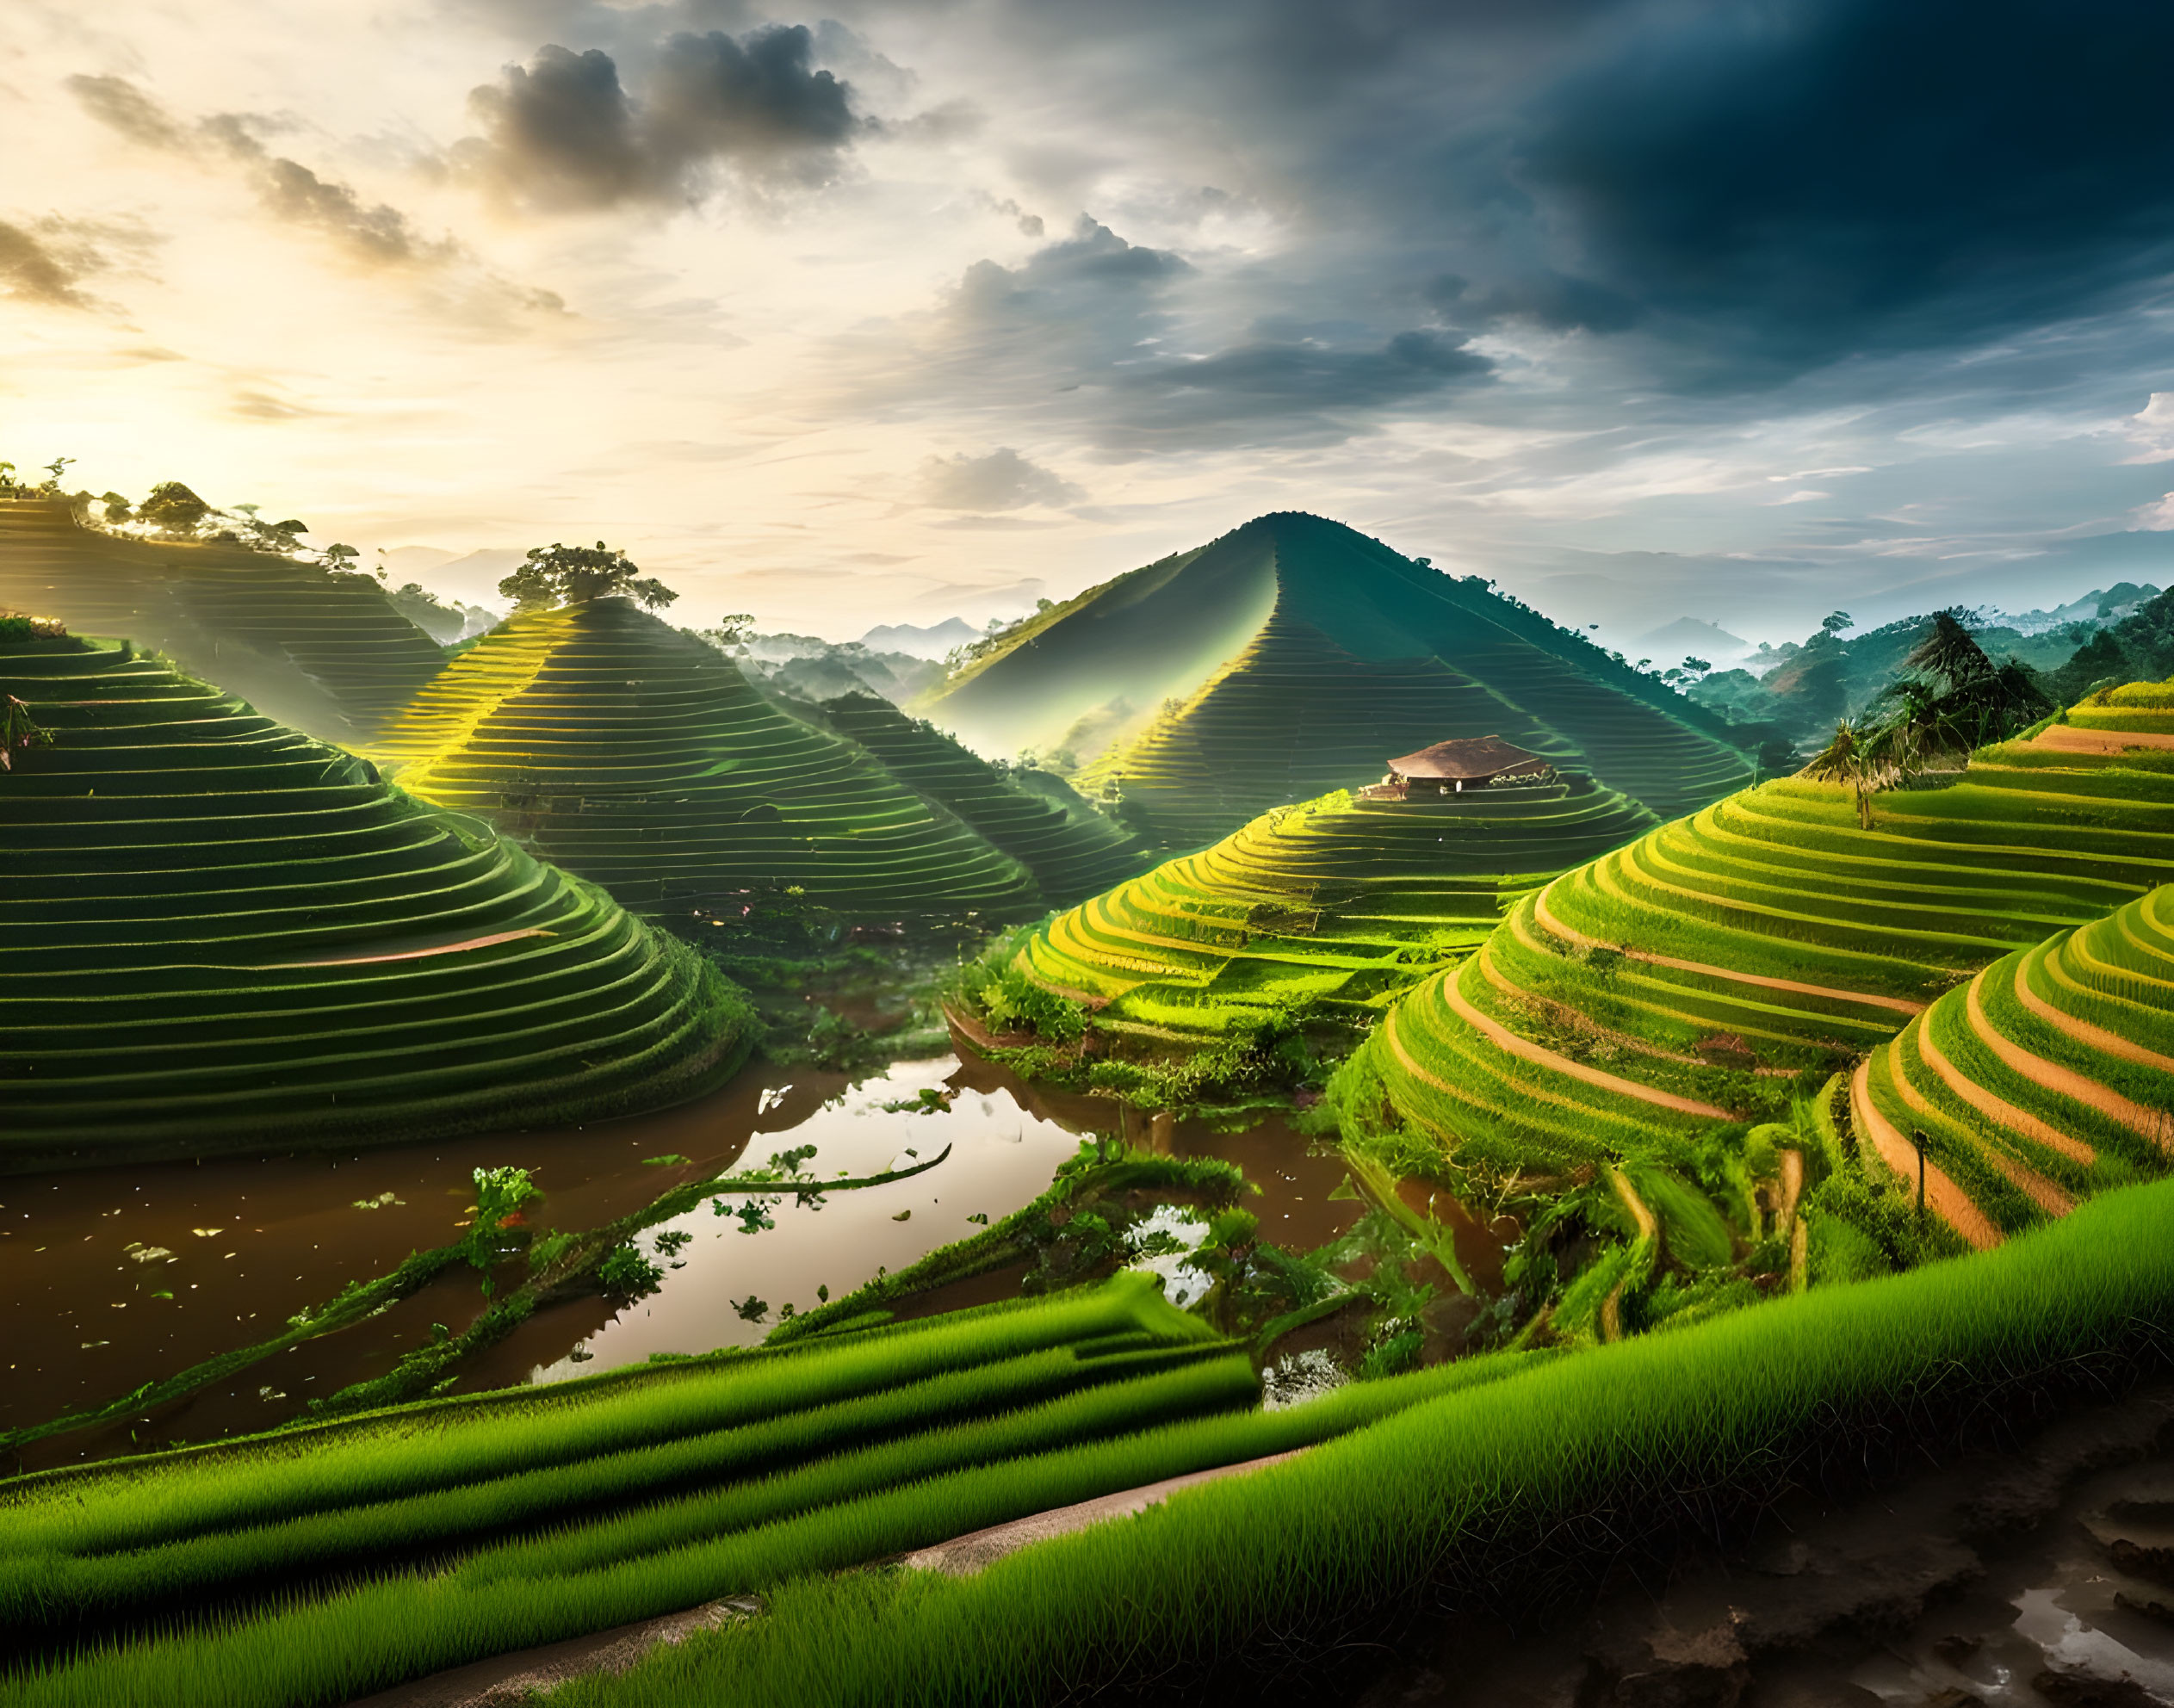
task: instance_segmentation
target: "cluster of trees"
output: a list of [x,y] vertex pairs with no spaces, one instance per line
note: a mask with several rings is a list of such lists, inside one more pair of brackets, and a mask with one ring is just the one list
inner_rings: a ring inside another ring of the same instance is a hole
[[1904,672],[1882,690],[1867,716],[1839,719],[1829,745],[1804,768],[1802,776],[1851,787],[1861,827],[1874,828],[1873,795],[1929,770],[1961,768],[1975,748],[2010,736],[2057,709],[2036,673],[2014,659],[1997,666],[1954,611],[1936,613],[1929,634],[1905,657]]

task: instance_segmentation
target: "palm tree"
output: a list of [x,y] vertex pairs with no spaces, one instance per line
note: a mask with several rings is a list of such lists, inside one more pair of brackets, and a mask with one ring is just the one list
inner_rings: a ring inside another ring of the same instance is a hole
[[1844,785],[1853,789],[1860,828],[1868,831],[1874,827],[1871,795],[1900,780],[1901,775],[1881,729],[1870,728],[1856,720],[1840,718],[1830,744],[1797,774],[1811,780]]

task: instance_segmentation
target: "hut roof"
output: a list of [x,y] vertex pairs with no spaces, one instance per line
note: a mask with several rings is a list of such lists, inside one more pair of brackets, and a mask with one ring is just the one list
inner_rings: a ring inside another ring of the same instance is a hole
[[1471,780],[1494,777],[1518,768],[1545,766],[1547,760],[1495,736],[1445,740],[1388,762],[1390,772],[1400,777],[1428,780]]

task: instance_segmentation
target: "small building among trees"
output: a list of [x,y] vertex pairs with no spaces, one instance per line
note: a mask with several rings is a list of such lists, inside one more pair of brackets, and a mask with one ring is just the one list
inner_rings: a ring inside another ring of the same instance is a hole
[[1403,799],[1449,795],[1500,783],[1543,783],[1555,775],[1551,762],[1495,736],[1445,740],[1390,761],[1382,789]]

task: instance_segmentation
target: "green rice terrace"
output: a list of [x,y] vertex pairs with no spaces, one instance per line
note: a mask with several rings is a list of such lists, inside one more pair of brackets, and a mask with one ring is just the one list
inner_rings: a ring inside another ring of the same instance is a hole
[[1024,743],[1071,755],[1085,792],[1121,795],[1127,816],[1168,849],[1198,847],[1270,808],[1316,796],[1369,772],[1384,756],[1444,739],[1500,735],[1546,758],[1581,765],[1665,819],[1694,809],[1751,780],[1750,762],[1724,739],[1726,725],[1576,634],[1474,582],[1442,574],[1342,525],[1299,513],[1264,517],[1206,546],[1106,583],[1012,629],[916,708],[983,749]]
[[481,815],[545,857],[604,886],[629,906],[738,909],[751,894],[797,891],[816,904],[929,913],[1031,913],[1039,903],[1029,870],[945,808],[928,804],[858,746],[786,715],[756,690],[717,649],[647,615],[625,598],[608,597],[517,616],[452,660],[369,749],[418,799]]
[[21,631],[20,619],[0,634],[0,702],[7,714],[0,799],[7,881],[0,889],[1,1168],[76,1156],[237,1149],[289,1141],[387,1140],[639,1107],[689,1094],[738,1064],[748,1045],[739,998],[703,960],[641,925],[598,890],[536,861],[475,820],[425,808],[381,781],[369,764],[295,732],[132,644]]
[[[1443,961],[1470,952],[1499,921],[1503,903],[1558,871],[1632,839],[1654,823],[1648,809],[1572,770],[1539,782],[1478,789],[1443,799],[1389,800],[1339,791],[1299,806],[1272,810],[1201,853],[1182,856],[1043,924],[1018,949],[1004,948],[1000,970],[1088,1006],[1097,1030],[1154,1047],[1264,1022],[1277,1010],[1313,1009],[1350,1023],[1369,1016]],[[1002,1008],[1002,979],[983,989]]]
[[[2000,1099],[1954,1089],[2002,1054],[1993,1037],[2013,1016],[2041,1055],[2050,1020],[2028,992],[2055,989],[2061,968],[2088,946],[2146,930],[2157,913],[2132,905],[2174,872],[2174,762],[2158,690],[2138,687],[1974,754],[1967,769],[1877,796],[1874,828],[1860,828],[1848,789],[1792,777],[1742,793],[1567,874],[1521,901],[1477,954],[1408,994],[1344,1071],[1341,1093],[1361,1116],[1380,1099],[1452,1161],[1490,1168],[1594,1167],[1621,1156],[1682,1160],[1753,1123],[1792,1120],[1805,1106],[1829,1145],[1876,1156],[1915,1184],[1894,1135],[1939,1123],[1924,1102],[1943,1083],[1987,1120]],[[2023,1150],[1989,1135],[1982,1151],[1950,1120],[1936,1136],[1979,1209],[1949,1193],[1941,1211],[1972,1244],[2063,1211],[2079,1192],[2165,1167],[2163,1130],[2133,1120],[2109,1141],[2103,1107],[2064,1146],[2045,1147],[2046,1120]],[[2138,1033],[2123,1048],[2150,1055],[2152,1037]]]
[[1132,876],[1153,857],[1139,839],[1097,810],[1054,774],[1032,769],[1005,775],[955,740],[872,694],[853,694],[823,702],[821,714],[829,727],[870,751],[897,780],[948,811],[1030,870],[1046,904],[1068,906]]
[[375,579],[229,543],[129,538],[80,524],[65,499],[0,497],[0,608],[55,618],[78,633],[127,635],[175,659],[181,667],[227,687],[282,721],[323,739],[352,744],[367,739],[444,666],[444,653],[389,600]]

